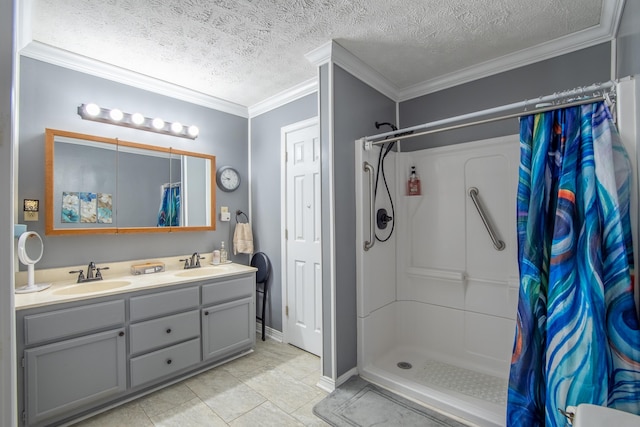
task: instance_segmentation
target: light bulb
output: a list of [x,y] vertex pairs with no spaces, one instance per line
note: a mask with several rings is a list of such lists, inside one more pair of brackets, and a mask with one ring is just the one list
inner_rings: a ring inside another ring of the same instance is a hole
[[188,133],[191,137],[195,137],[199,134],[199,130],[197,126],[194,125],[190,125],[187,131]]
[[160,118],[154,118],[152,122],[152,125],[155,129],[160,130],[164,128],[165,122]]
[[143,124],[145,120],[144,116],[140,113],[135,113],[131,116],[131,120],[133,124],[137,125],[141,125]]
[[109,112],[109,114],[110,118],[114,121],[118,122],[122,120],[124,116],[122,111],[118,109],[114,109]]
[[101,110],[99,106],[97,104],[93,103],[88,103],[90,104],[85,105],[85,110],[87,114],[93,117],[97,116],[100,112]]
[[173,122],[171,125],[171,131],[175,133],[179,133],[182,132],[183,126],[181,123],[177,122]]

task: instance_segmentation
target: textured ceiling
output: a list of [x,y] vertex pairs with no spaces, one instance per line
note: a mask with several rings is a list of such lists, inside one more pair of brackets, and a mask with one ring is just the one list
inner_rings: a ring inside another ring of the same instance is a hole
[[303,56],[332,38],[401,89],[598,25],[601,17],[602,0],[34,0],[32,14],[32,36],[33,40],[246,106],[254,104],[316,76],[316,69]]

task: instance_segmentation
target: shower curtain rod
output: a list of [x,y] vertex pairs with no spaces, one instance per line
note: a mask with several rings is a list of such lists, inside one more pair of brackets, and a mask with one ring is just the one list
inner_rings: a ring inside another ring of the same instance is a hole
[[[385,143],[391,141],[386,137],[405,134],[391,139],[397,141],[438,132],[446,131],[518,117],[548,111],[554,110],[560,107],[567,107],[589,103],[601,100],[609,99],[609,91],[597,96],[594,92],[607,90],[615,87],[615,81],[611,81],[603,83],[599,83],[533,99],[514,103],[452,117],[406,128],[396,130],[362,138],[365,149],[369,149],[374,145]],[[407,133],[431,128],[470,119],[522,108],[526,109],[524,111],[505,115],[451,126],[414,133]],[[562,99],[569,99],[578,96],[578,100],[557,105],[547,106],[530,111],[526,111],[527,106],[552,102]],[[585,93],[592,93],[588,98],[584,98]]]

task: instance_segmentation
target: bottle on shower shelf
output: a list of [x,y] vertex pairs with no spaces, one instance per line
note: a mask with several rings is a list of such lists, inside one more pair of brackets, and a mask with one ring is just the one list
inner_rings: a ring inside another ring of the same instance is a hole
[[223,264],[227,263],[227,250],[226,250],[224,245],[224,241],[221,242],[220,255],[220,263]]
[[421,184],[419,176],[416,171],[415,166],[412,165],[410,175],[408,181],[407,191],[407,195],[412,196],[421,195]]

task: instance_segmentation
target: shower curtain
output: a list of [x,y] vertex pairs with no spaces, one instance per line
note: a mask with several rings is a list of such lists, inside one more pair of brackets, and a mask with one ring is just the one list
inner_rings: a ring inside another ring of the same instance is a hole
[[606,105],[601,102],[523,117],[520,122],[521,157],[517,201],[518,256],[520,274],[520,287],[515,340],[510,373],[507,409],[507,426],[566,426],[566,420],[559,410],[571,405],[590,403],[640,414],[640,333],[634,300],[633,259],[629,213],[631,167]]
[[167,184],[162,186],[162,196],[158,216],[157,227],[180,226],[180,184],[173,184],[169,185]]

